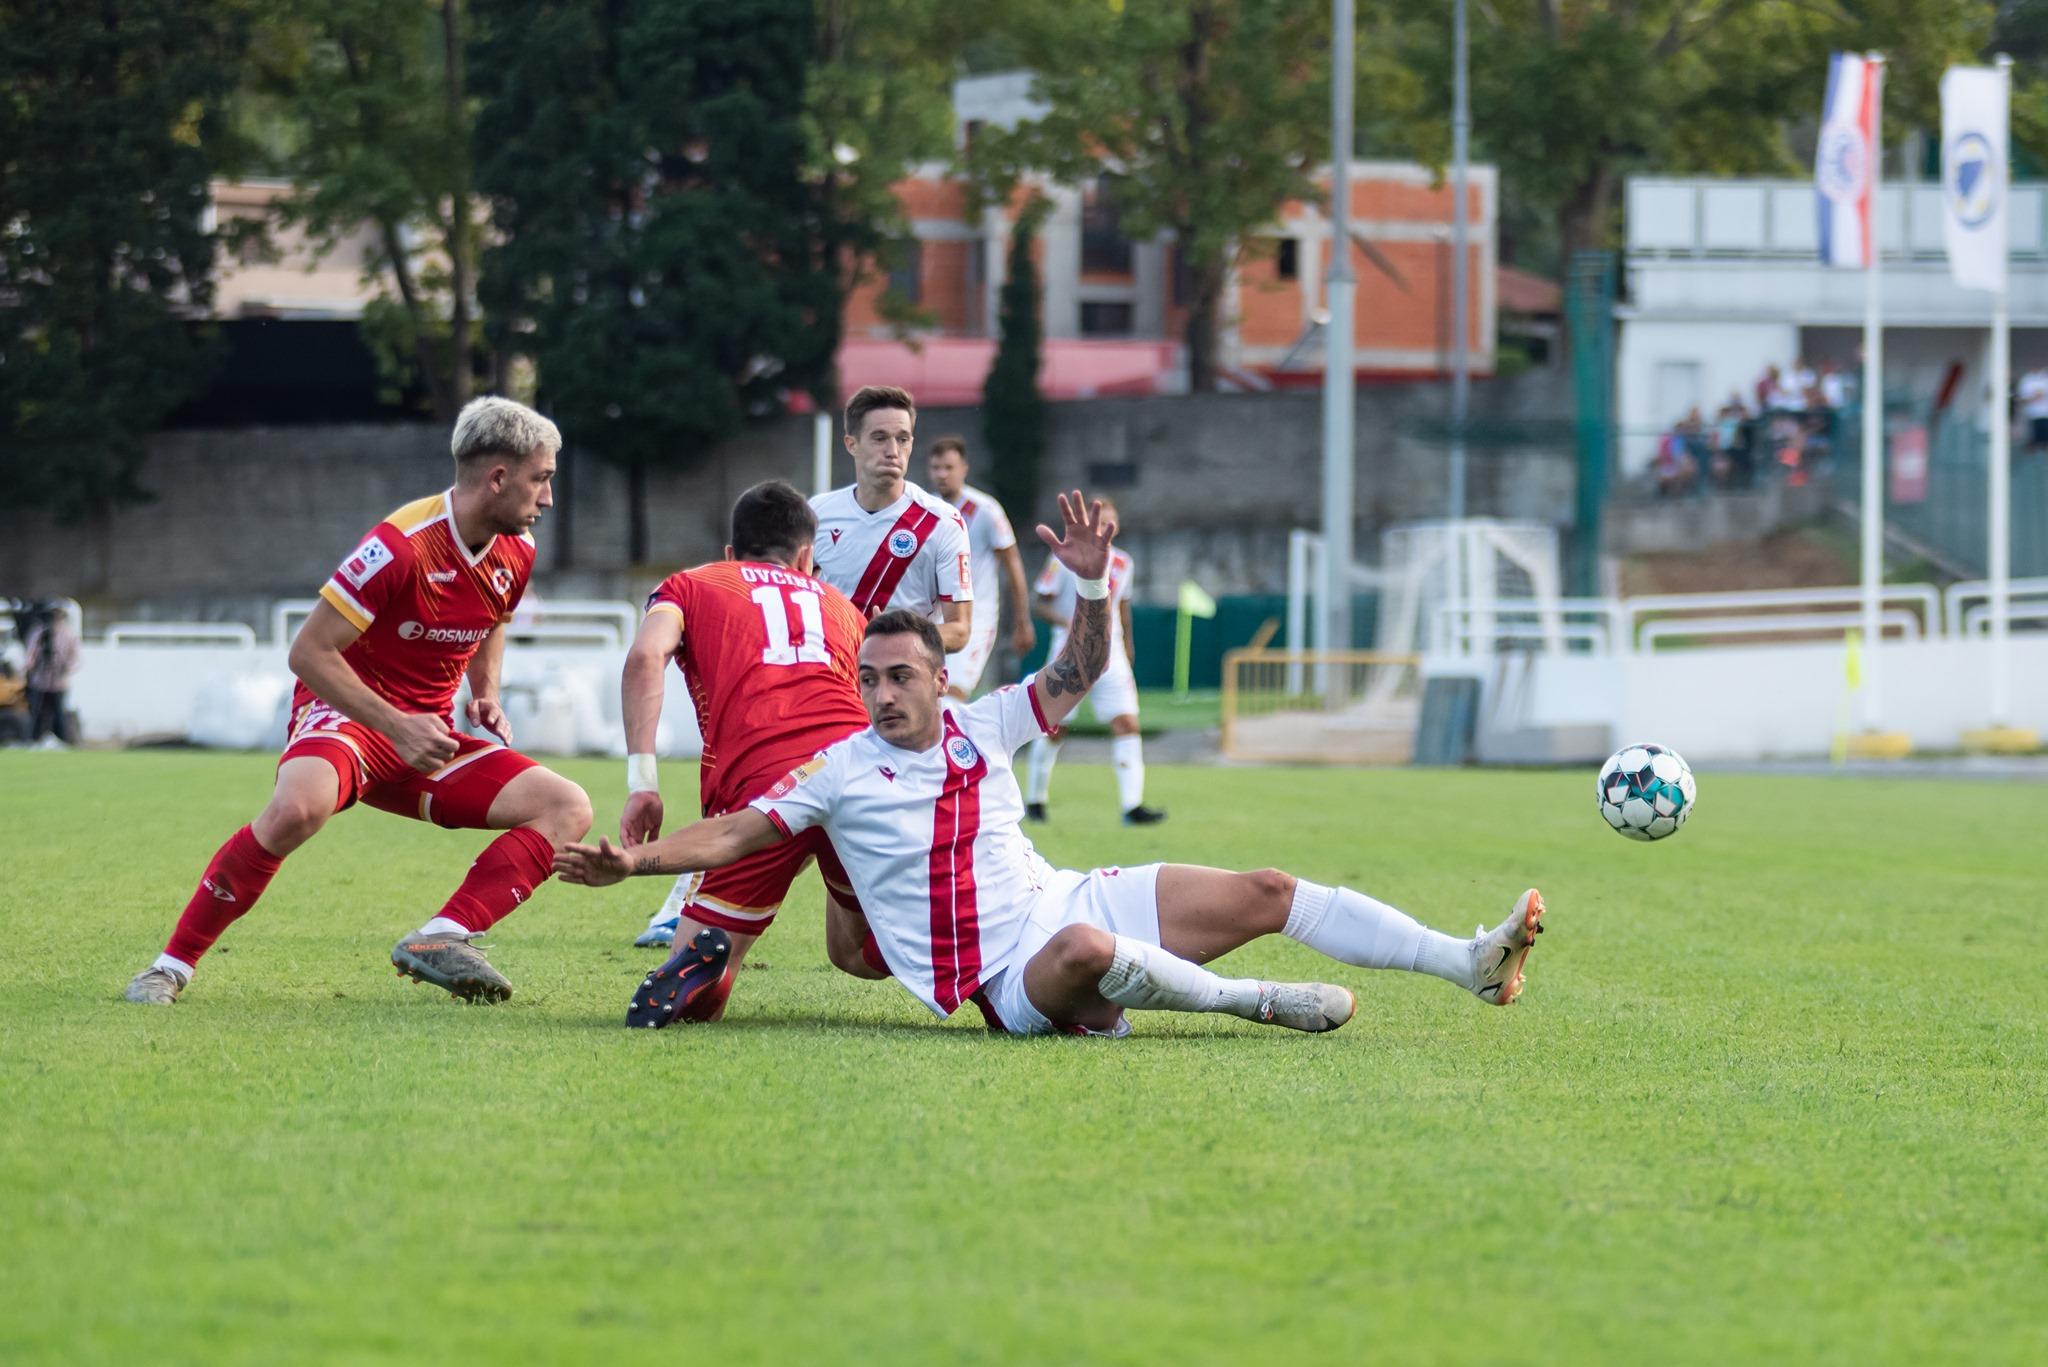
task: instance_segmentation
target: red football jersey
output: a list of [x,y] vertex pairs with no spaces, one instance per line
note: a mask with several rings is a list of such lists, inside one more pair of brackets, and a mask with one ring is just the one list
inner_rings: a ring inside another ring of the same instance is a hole
[[723,561],[670,575],[648,599],[647,612],[673,611],[683,619],[683,636],[674,657],[687,682],[704,741],[699,793],[704,814],[711,817],[740,807],[819,751],[869,724],[857,687],[857,656],[866,621],[843,594],[814,578],[770,563]]
[[[448,716],[465,671],[480,645],[497,626],[509,620],[528,583],[537,551],[530,535],[498,536],[473,555],[456,535],[450,490],[406,505],[379,522],[322,587],[319,595],[364,633],[342,653],[368,688],[404,712]],[[294,715],[316,695],[300,680],[294,693]]]

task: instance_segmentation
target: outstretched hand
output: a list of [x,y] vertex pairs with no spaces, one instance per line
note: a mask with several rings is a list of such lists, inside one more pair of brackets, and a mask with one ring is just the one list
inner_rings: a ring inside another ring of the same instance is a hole
[[1036,526],[1037,535],[1048,547],[1053,557],[1080,579],[1099,580],[1107,574],[1112,540],[1117,529],[1114,518],[1106,514],[1100,501],[1090,502],[1078,490],[1057,496],[1064,527],[1057,536],[1046,524]]
[[595,887],[611,885],[624,880],[632,872],[625,853],[612,845],[607,838],[602,837],[596,846],[578,843],[568,844],[554,855],[553,872],[565,882]]

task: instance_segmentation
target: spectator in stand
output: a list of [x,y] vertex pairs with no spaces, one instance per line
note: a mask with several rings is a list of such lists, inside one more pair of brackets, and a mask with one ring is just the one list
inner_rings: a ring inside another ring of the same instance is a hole
[[1830,360],[1822,363],[1818,384],[1823,405],[1830,413],[1838,416],[1849,405],[1848,381],[1837,362]]
[[1786,378],[1786,388],[1799,396],[1801,408],[1810,410],[1814,406],[1813,397],[1818,385],[1818,376],[1806,358],[1799,358]]
[[1749,485],[1753,477],[1754,463],[1751,423],[1739,391],[1733,391],[1717,413],[1714,434],[1713,476],[1716,483],[1725,488],[1743,488]]
[[26,644],[27,656],[25,679],[32,701],[32,742],[47,748],[61,748],[72,739],[66,734],[65,709],[67,692],[80,664],[78,637],[69,622],[67,610],[59,604],[52,607],[45,621],[33,630]]
[[2021,377],[2016,388],[2021,414],[2028,422],[2028,451],[2038,453],[2048,449],[2048,366],[2036,366]]
[[1754,411],[1761,415],[1770,411],[1773,397],[1779,387],[1780,375],[1778,367],[1774,365],[1767,365],[1754,383]]
[[1659,494],[1663,496],[1680,496],[1692,490],[1697,481],[1698,465],[1689,448],[1681,422],[1661,437],[1652,468]]

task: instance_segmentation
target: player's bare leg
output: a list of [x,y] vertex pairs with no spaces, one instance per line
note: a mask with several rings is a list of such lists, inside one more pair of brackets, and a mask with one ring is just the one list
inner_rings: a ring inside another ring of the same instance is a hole
[[465,1000],[500,1001],[512,995],[512,985],[492,965],[472,940],[516,907],[549,875],[555,850],[587,833],[593,813],[582,787],[543,767],[533,765],[511,778],[492,801],[485,821],[489,829],[506,831],[476,858],[460,888],[431,920],[394,947],[390,960],[401,975],[436,985]]
[[1159,873],[1157,896],[1161,944],[1171,952],[1202,964],[1264,934],[1282,933],[1332,958],[1359,967],[1429,973],[1465,988],[1490,1004],[1510,1005],[1520,993],[1523,966],[1535,935],[1541,932],[1542,898],[1533,888],[1522,895],[1507,920],[1494,930],[1463,939],[1431,930],[1397,909],[1351,889],[1322,886],[1273,869],[1241,874],[1187,865],[1165,865]]
[[190,982],[199,959],[231,923],[253,907],[283,859],[313,837],[333,815],[339,799],[339,778],[336,768],[324,758],[298,756],[280,764],[272,797],[255,820],[238,832],[216,852],[160,957],[131,981],[124,994],[126,1001],[170,1005]]

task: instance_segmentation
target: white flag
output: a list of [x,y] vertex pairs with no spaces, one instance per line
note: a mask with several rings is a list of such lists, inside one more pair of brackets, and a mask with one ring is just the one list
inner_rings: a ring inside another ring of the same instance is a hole
[[2006,82],[1995,68],[1951,67],[1941,82],[1944,239],[1952,276],[1960,287],[1998,292],[2007,288],[2008,96]]

